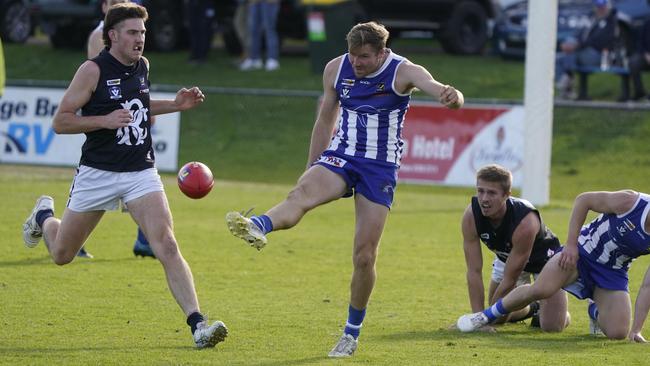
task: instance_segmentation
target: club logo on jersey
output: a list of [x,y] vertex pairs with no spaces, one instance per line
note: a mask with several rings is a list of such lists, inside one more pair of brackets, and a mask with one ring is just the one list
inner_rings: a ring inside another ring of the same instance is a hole
[[353,79],[342,79],[342,82],[341,82],[343,86],[347,86],[350,87],[354,86],[355,82],[355,80]]
[[145,78],[146,77],[142,76],[138,79],[140,80],[140,84],[141,86],[145,86]]
[[632,231],[637,227],[628,219],[626,219],[621,225],[617,227],[617,230],[621,236],[625,235],[627,233]]
[[118,100],[122,98],[121,91],[121,89],[117,86],[113,86],[109,88],[109,93],[110,99],[114,100]]
[[111,80],[107,80],[106,83],[107,86],[113,86],[120,85],[121,81],[121,79],[109,79]]
[[384,92],[385,88],[385,84],[384,82],[380,82],[377,84],[376,91],[376,92],[380,92],[378,93]]
[[148,108],[145,108],[142,102],[138,99],[134,99],[121,104],[122,108],[129,110],[132,119],[128,126],[122,127],[117,130],[116,136],[118,140],[117,144],[131,146],[144,144],[145,140],[148,136],[148,132],[146,126],[141,126],[142,123],[148,121]]
[[481,233],[480,236],[482,240],[489,240],[490,238],[490,234],[488,233]]
[[349,93],[351,89],[343,88],[340,97],[342,99],[349,99],[350,97]]
[[337,157],[329,156],[322,156],[318,159],[318,163],[319,162],[340,168],[344,166],[347,162],[346,160]]

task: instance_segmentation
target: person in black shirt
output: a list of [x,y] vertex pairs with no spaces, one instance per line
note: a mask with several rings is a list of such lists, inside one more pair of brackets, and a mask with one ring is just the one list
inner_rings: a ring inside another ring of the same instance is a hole
[[630,74],[628,79],[625,79],[626,84],[624,86],[623,95],[626,96],[629,94],[629,79],[633,80],[632,81],[633,89],[632,100],[640,100],[647,97],[641,76],[641,72],[645,70],[650,70],[650,18],[644,22],[639,39],[637,52],[630,57],[629,62],[629,70]]
[[566,98],[573,97],[573,75],[578,66],[588,66],[597,67],[601,65],[603,53],[613,49],[616,43],[619,30],[618,29],[616,11],[612,6],[609,0],[593,0],[595,17],[592,22],[592,25],[575,38],[570,38],[563,41],[560,46],[561,52],[557,55],[555,67],[555,78],[556,86],[561,97]]
[[150,100],[148,75],[149,61],[142,56],[145,38],[145,22],[148,16],[146,9],[134,3],[122,3],[110,8],[105,18],[103,37],[106,47],[96,58],[84,62],[79,68],[64,95],[53,120],[53,130],[59,134],[86,134],[80,162],[62,219],[54,218],[54,200],[48,196],[41,196],[23,226],[23,238],[27,247],[35,247],[42,237],[53,261],[59,265],[70,263],[98,223],[106,210],[116,209],[120,200],[126,203],[130,214],[149,239],[154,252],[163,266],[171,293],[186,315],[197,348],[213,347],[227,337],[227,327],[219,320],[210,325],[200,311],[191,271],[180,251],[173,232],[172,217],[160,177],[154,166],[154,153],[151,145],[150,122],[152,115],[184,111],[203,103],[204,95],[197,87],[179,90],[174,100]]
[[[464,212],[461,225],[463,238],[463,245],[467,269],[467,281],[470,304],[473,313],[485,309],[485,298],[482,271],[483,262],[481,247],[481,241],[496,255],[493,265],[492,276],[488,291],[488,303],[491,304],[503,297],[518,285],[530,283],[530,277],[539,274],[545,264],[561,247],[559,240],[544,224],[538,211],[533,205],[524,199],[511,197],[512,174],[505,168],[495,164],[482,167],[477,173],[476,194]],[[563,291],[559,291],[539,304],[539,325],[543,331],[561,331],[569,324],[570,318],[567,309],[567,296]],[[509,322],[521,320],[531,313],[529,307],[510,314]]]

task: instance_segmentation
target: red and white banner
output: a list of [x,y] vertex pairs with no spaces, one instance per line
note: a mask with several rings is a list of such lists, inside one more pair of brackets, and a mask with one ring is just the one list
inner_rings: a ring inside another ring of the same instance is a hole
[[412,102],[404,123],[403,137],[405,144],[399,174],[400,182],[470,186],[475,186],[475,173],[481,167],[487,164],[495,163],[510,169],[513,174],[513,186],[521,186],[524,148],[524,106],[477,106],[465,105],[461,110],[452,110],[434,103]]

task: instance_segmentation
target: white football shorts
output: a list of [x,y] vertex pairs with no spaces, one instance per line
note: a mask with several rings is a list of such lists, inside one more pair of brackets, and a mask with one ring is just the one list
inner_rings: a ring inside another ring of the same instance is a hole
[[151,168],[140,171],[130,172],[116,172],[101,170],[82,165],[77,168],[77,172],[71,186],[67,207],[71,210],[77,212],[84,212],[102,210],[118,210],[120,200],[126,203],[152,192],[164,192],[164,188],[156,168]]
[[[501,261],[496,255],[492,267],[492,276],[491,278],[493,282],[499,283],[503,280],[505,267],[505,262]],[[519,286],[523,284],[531,284],[531,276],[536,279],[539,274],[533,274],[529,272],[522,271],[517,281],[516,286]]]

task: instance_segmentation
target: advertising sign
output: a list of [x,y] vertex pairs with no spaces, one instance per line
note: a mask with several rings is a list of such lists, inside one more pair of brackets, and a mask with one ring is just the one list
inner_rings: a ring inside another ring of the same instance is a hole
[[523,161],[524,143],[524,106],[479,106],[465,105],[461,110],[452,110],[437,104],[420,102],[412,102],[405,121],[403,135],[405,143],[399,175],[400,181],[416,183],[473,186],[475,182],[475,173],[481,167],[487,164],[495,163],[510,169],[513,174],[513,185],[520,187]]

